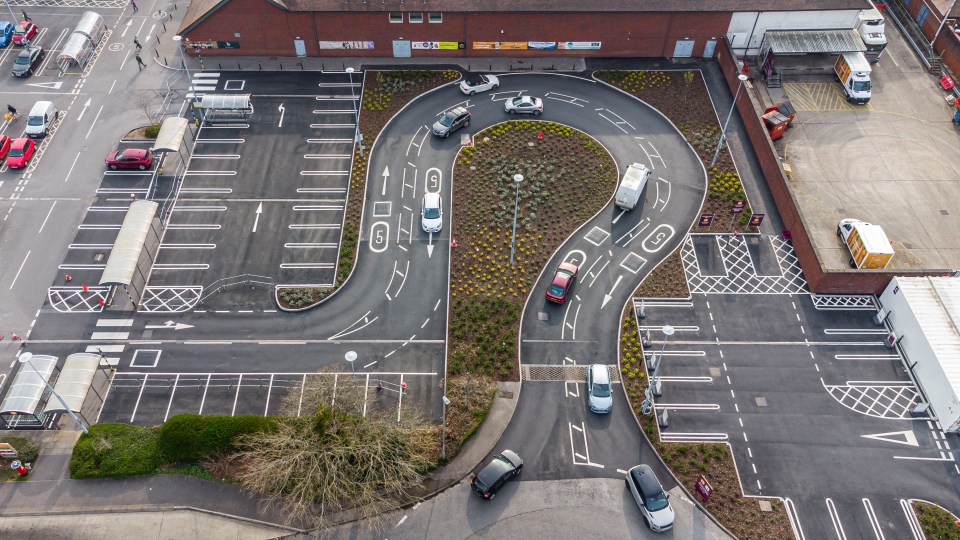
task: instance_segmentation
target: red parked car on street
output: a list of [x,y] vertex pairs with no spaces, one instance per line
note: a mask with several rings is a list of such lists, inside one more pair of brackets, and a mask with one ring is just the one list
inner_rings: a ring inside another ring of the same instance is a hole
[[33,156],[35,151],[35,142],[29,138],[19,138],[12,141],[6,159],[6,165],[11,169],[25,168]]
[[24,46],[39,33],[39,28],[34,23],[26,21],[22,21],[15,27],[12,39],[15,45]]
[[7,155],[11,145],[11,140],[9,136],[4,135],[0,135],[0,159],[4,159]]
[[130,148],[125,150],[118,150],[111,153],[106,156],[105,161],[108,168],[112,170],[121,169],[132,169],[147,170],[153,165],[153,155],[148,149]]

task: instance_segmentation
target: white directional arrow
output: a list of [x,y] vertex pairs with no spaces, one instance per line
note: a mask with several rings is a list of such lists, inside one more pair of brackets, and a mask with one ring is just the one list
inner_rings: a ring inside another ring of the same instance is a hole
[[129,30],[132,23],[132,19],[131,19],[127,21],[126,26],[126,27],[121,35],[121,37],[125,37],[128,30]]
[[385,195],[387,184],[387,179],[390,175],[388,168],[386,165],[382,174],[384,180],[383,182],[383,186],[381,196]]
[[863,435],[860,437],[888,442],[907,445],[917,447],[919,446],[918,440],[912,431],[900,431],[898,432],[891,432],[867,435]]
[[171,329],[176,330],[192,328],[195,326],[191,325],[182,323],[176,323],[173,321],[167,321],[162,325],[146,325],[145,328],[148,329]]
[[427,249],[428,249],[428,258],[432,257],[432,252],[434,248],[434,246],[432,242],[433,238],[433,233],[429,233],[429,241]]
[[91,104],[91,98],[87,98],[89,99],[83,104],[83,107],[78,117],[77,116],[77,121],[80,121],[84,115],[84,114]]
[[27,83],[28,86],[32,86],[36,87],[54,89],[60,89],[63,84],[63,81],[59,81],[55,82],[31,83]]
[[260,202],[256,211],[256,215],[255,222],[254,221],[252,232],[256,232],[258,224],[259,218],[263,211],[262,205],[262,201],[261,204]]
[[612,293],[620,283],[623,277],[622,275],[618,275],[617,279],[614,284],[611,288],[609,292],[605,294],[603,299],[601,309],[603,309],[612,298]]
[[282,127],[283,120],[285,112],[285,108],[282,102],[278,107],[278,111],[279,110],[281,114],[279,122],[278,127]]

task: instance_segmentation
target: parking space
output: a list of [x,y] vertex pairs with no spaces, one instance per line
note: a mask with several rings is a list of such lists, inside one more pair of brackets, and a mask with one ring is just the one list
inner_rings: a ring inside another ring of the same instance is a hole
[[[257,94],[254,101],[255,113],[243,125],[204,125],[200,130],[151,280],[151,288],[170,286],[209,285],[219,279],[246,274],[266,277],[281,283],[333,284],[352,154],[356,98],[361,94],[359,80],[351,85],[344,74],[318,75],[292,75],[284,95]],[[247,92],[257,87],[257,80],[238,85],[239,75],[223,74],[219,79]]]

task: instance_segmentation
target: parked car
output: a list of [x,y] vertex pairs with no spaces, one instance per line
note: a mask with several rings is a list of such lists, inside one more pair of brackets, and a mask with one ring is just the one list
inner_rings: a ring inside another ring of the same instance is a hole
[[117,150],[107,155],[105,161],[108,168],[112,170],[121,169],[133,169],[146,170],[152,167],[153,161],[153,155],[149,150],[137,148],[130,148],[123,150]]
[[601,364],[592,364],[587,367],[586,379],[587,393],[587,405],[591,412],[602,414],[610,413],[612,409],[613,398],[612,398],[610,370],[607,365]]
[[471,114],[465,107],[457,107],[446,112],[433,126],[432,130],[434,135],[445,138],[455,131],[470,124]]
[[11,169],[25,168],[33,156],[35,149],[35,143],[32,139],[26,138],[19,138],[12,141],[9,151],[6,158],[6,165]]
[[442,199],[439,193],[431,193],[429,192],[424,194],[422,201],[421,212],[421,224],[424,232],[431,233],[436,233],[441,231],[442,227]]
[[576,280],[578,272],[578,267],[572,263],[562,262],[558,267],[551,283],[546,292],[545,298],[549,301],[560,304],[564,303]]
[[45,51],[40,46],[28,46],[17,55],[15,62],[11,71],[12,75],[16,77],[27,77],[33,74],[37,66],[43,59],[45,55]]
[[504,108],[505,112],[512,114],[527,114],[540,115],[543,111],[543,104],[540,98],[529,96],[521,96],[509,99],[505,101]]
[[33,22],[23,21],[14,28],[12,39],[14,44],[22,46],[27,45],[29,40],[31,40],[39,33],[39,29]]
[[0,135],[0,159],[4,159],[7,155],[11,146],[11,137],[4,135]]
[[463,93],[469,95],[474,95],[477,93],[487,91],[492,89],[494,90],[499,87],[499,80],[496,76],[490,75],[485,75],[475,74],[463,79],[460,84],[460,88]]
[[14,30],[14,25],[7,21],[2,21],[0,24],[0,47],[5,47],[9,45],[12,41],[12,37]]
[[669,495],[665,493],[659,481],[650,467],[644,464],[640,464],[630,469],[627,473],[625,479],[628,488],[635,500],[639,506],[645,522],[652,531],[659,532],[667,531],[673,527],[675,515],[669,500]]
[[488,464],[477,474],[471,477],[471,486],[474,492],[485,499],[492,499],[502,486],[509,480],[520,474],[524,461],[514,452],[510,450],[505,450],[495,456],[492,461]]

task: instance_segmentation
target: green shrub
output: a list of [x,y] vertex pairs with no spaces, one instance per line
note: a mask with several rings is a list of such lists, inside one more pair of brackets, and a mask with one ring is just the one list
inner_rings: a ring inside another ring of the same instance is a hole
[[231,449],[238,435],[274,429],[275,418],[256,415],[226,416],[202,416],[195,414],[182,414],[170,418],[159,430],[158,452],[160,461],[166,463],[197,462],[212,456],[213,454]]
[[87,478],[137,476],[153,474],[157,466],[157,429],[124,424],[103,423],[91,426],[88,434],[82,434],[74,448],[70,463],[71,478]]
[[7,443],[12,445],[18,453],[18,459],[23,462],[28,463],[35,462],[39,455],[39,450],[37,446],[26,438],[20,437],[0,437],[0,443]]
[[161,124],[153,124],[145,128],[145,137],[152,139],[156,139],[159,133],[161,128]]

